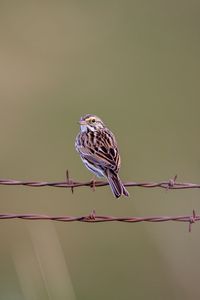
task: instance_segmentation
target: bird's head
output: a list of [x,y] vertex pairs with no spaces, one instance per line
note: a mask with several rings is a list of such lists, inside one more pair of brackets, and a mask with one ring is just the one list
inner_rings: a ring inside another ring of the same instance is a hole
[[105,127],[104,123],[103,122],[100,118],[95,115],[88,114],[83,117],[82,116],[79,122],[80,126],[82,132],[91,131],[97,131]]

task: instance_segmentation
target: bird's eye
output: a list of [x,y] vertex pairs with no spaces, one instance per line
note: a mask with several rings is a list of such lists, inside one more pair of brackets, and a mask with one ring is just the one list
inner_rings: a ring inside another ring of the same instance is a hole
[[90,120],[92,121],[93,124],[95,121],[95,119]]

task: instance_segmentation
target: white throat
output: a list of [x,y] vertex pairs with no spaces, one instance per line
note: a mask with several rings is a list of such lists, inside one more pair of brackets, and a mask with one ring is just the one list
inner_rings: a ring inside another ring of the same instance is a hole
[[82,125],[80,126],[81,132],[87,132],[87,126],[86,125]]

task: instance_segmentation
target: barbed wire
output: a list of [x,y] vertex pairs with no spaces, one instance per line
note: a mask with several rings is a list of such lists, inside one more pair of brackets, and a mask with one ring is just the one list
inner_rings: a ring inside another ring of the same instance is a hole
[[150,222],[167,222],[172,221],[181,222],[185,222],[189,223],[189,232],[191,232],[192,224],[198,221],[200,221],[200,215],[196,215],[195,210],[193,210],[192,215],[172,216],[162,216],[140,217],[119,217],[108,215],[97,215],[94,209],[89,215],[77,216],[69,216],[65,215],[57,216],[53,216],[41,214],[4,214],[0,213],[0,220],[11,219],[35,220],[47,220],[63,222],[85,222],[89,223],[112,222],[123,222],[127,223]]
[[[194,209],[192,215],[172,216],[161,216],[139,217],[119,217],[104,215],[96,215],[95,209],[89,215],[81,216],[69,216],[65,215],[61,216],[52,216],[41,214],[6,214],[0,213],[0,220],[11,219],[36,220],[46,220],[68,222],[74,222],[72,221],[81,222],[93,223],[106,222],[113,222],[113,221],[130,223],[147,222],[168,222],[170,221],[185,222],[189,223],[189,232],[191,232],[191,227],[193,223],[200,220],[200,215],[196,215]],[[70,188],[73,194],[75,188],[87,186],[86,187],[91,187],[94,191],[96,187],[101,187],[109,185],[107,181],[97,181],[93,180],[85,182],[76,181],[69,178],[69,172],[67,169],[66,174],[66,180],[58,182],[36,181],[23,181],[11,179],[0,179],[0,185],[15,186],[42,187],[48,186],[55,187]],[[162,188],[167,190],[172,189],[196,189],[200,188],[200,184],[191,183],[185,182],[177,182],[177,175],[172,179],[166,181],[154,182],[124,182],[124,185],[128,187],[158,188]]]
[[[47,186],[65,188],[70,188],[73,194],[74,188],[83,187],[91,187],[94,191],[96,187],[100,187],[107,186],[109,182],[103,181],[97,181],[93,180],[85,182],[82,182],[70,179],[69,175],[69,171],[67,171],[66,174],[66,179],[65,181],[57,182],[35,181],[22,181],[11,179],[0,179],[0,185],[10,185],[8,186],[15,185],[19,185],[31,187],[42,187]],[[187,182],[177,182],[177,175],[172,179],[170,179],[166,181],[156,182],[124,182],[125,187],[133,187],[154,188],[162,188],[167,190],[172,189],[198,189],[200,188],[200,184],[191,183]]]

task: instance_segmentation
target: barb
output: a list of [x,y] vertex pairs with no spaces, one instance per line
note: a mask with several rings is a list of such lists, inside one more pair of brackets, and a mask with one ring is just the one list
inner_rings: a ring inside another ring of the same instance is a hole
[[[68,184],[72,183],[71,182],[69,175],[69,170],[66,170],[66,179]],[[75,187],[71,186],[71,191],[73,195],[74,192],[74,188]]]
[[89,223],[110,222],[123,222],[127,223],[150,222],[167,222],[171,221],[182,222],[187,222],[189,225],[189,232],[191,232],[191,225],[196,222],[200,220],[200,215],[196,215],[194,209],[192,215],[168,216],[161,216],[139,217],[129,217],[131,216],[123,217],[119,217],[108,215],[97,215],[94,209],[89,215],[77,216],[67,216],[69,215],[54,216],[39,214],[4,214],[0,213],[0,220],[11,219],[35,220],[47,220],[65,222],[85,222]]
[[[66,179],[65,181],[57,182],[35,181],[22,181],[10,179],[0,179],[0,185],[16,185],[32,187],[42,187],[47,186],[65,188],[70,188],[73,194],[75,188],[82,187],[89,187],[93,189],[93,191],[98,187],[108,186],[108,182],[102,181],[95,181],[93,180],[85,182],[82,182],[70,179],[69,175],[69,171],[67,169],[66,175]],[[125,187],[132,187],[153,188],[162,188],[167,190],[174,189],[198,189],[200,188],[200,184],[191,183],[185,182],[187,183],[178,182],[176,181],[177,177],[177,175],[172,179],[170,179],[166,181],[156,182],[124,182]]]

